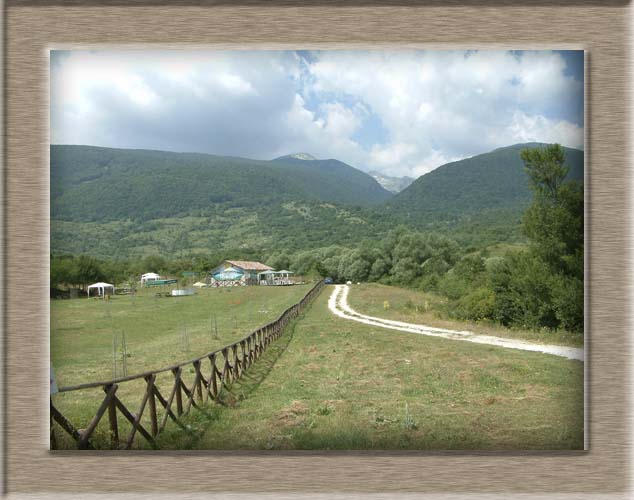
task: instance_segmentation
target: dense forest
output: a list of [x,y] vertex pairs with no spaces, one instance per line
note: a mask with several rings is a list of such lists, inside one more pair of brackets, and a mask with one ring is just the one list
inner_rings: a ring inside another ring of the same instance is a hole
[[392,196],[370,176],[342,162],[335,160],[304,161],[291,158],[265,161],[201,154],[103,148],[99,147],[52,145],[51,150],[51,215],[53,219],[68,221],[99,222],[130,220],[143,222],[159,218],[214,213],[218,204],[224,209],[240,207],[256,208],[296,200],[331,202],[365,206],[378,204]]
[[[446,298],[446,314],[451,317],[528,328],[560,328],[575,332],[583,332],[583,153],[558,146],[529,145],[496,150],[480,162],[470,159],[459,165],[449,164],[425,175],[379,209],[366,202],[361,205],[334,204],[318,196],[304,200],[252,198],[257,210],[223,201],[188,210],[186,217],[161,219],[85,220],[93,215],[78,217],[72,204],[53,209],[52,234],[51,285],[55,288],[70,284],[80,286],[103,279],[118,284],[135,281],[142,272],[153,271],[178,277],[183,271],[206,272],[225,258],[260,260],[276,268],[289,268],[304,276],[329,276],[338,281],[373,281],[421,289]],[[59,187],[53,205],[61,201],[65,192],[95,181],[78,178],[79,167],[64,166],[54,169],[58,177],[68,177]],[[337,162],[327,161],[315,166],[319,172],[348,170]],[[434,217],[425,216],[436,203],[449,203],[453,195],[457,208],[436,211]],[[289,159],[272,163],[300,169],[302,160]],[[489,182],[476,182],[464,173],[472,168]],[[509,195],[491,203],[492,193],[500,188]],[[110,158],[105,164],[122,170],[125,166]],[[407,199],[418,200],[408,206],[409,217],[403,217]],[[370,199],[374,188],[369,183],[363,189]],[[77,241],[92,242],[78,252]],[[97,168],[84,172],[90,178],[101,171]],[[88,148],[85,152],[91,154],[104,148]],[[61,218],[70,209],[70,220]],[[113,252],[104,255],[104,245]],[[69,153],[61,149],[56,154]]]

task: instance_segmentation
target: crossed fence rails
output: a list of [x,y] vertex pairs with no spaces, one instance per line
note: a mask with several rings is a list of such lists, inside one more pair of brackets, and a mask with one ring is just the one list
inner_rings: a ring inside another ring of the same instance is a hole
[[[106,395],[85,429],[76,428],[55,406],[51,397],[50,404],[51,432],[51,449],[58,448],[53,422],[57,423],[75,442],[78,449],[94,449],[90,439],[103,416],[108,413],[110,444],[111,449],[130,449],[139,435],[156,449],[155,437],[165,428],[169,418],[181,427],[186,428],[178,418],[189,413],[192,407],[200,408],[211,400],[218,401],[222,390],[240,378],[245,372],[264,352],[271,343],[282,335],[284,329],[291,320],[296,317],[324,286],[323,280],[317,283],[299,302],[289,307],[275,320],[254,331],[243,339],[197,358],[161,369],[115,379],[105,382],[96,382],[58,388],[61,393],[102,387]],[[137,414],[132,413],[117,396],[119,384],[141,380],[145,381],[145,390]],[[172,373],[173,383],[169,396],[165,398],[156,383],[157,374]],[[131,430],[122,444],[119,433],[119,414],[131,424]],[[188,387],[183,379],[183,368],[192,365],[195,375],[193,383]],[[147,408],[149,412],[150,429],[143,425],[142,418]],[[158,414],[157,401],[163,409],[163,415]]]

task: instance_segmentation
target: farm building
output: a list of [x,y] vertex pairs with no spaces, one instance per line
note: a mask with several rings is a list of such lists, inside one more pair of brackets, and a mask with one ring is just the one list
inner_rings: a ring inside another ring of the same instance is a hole
[[251,261],[227,260],[210,272],[210,285],[215,286],[254,285],[259,284],[259,274],[266,271],[273,271],[273,268],[259,262]]

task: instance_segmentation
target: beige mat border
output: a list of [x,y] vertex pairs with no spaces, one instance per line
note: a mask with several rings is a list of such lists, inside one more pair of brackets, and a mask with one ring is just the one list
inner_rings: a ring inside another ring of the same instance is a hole
[[[5,487],[16,496],[117,493],[146,492],[148,497],[200,498],[201,494],[273,492],[298,493],[339,492],[338,498],[349,498],[354,493],[389,492],[388,496],[422,491],[435,498],[523,495],[552,498],[554,493],[572,497],[603,495],[612,498],[626,491],[631,463],[628,417],[632,359],[627,327],[630,319],[627,239],[630,228],[628,164],[630,157],[627,79],[630,6],[625,2],[594,3],[582,0],[552,6],[544,2],[507,3],[501,0],[482,7],[474,2],[428,2],[427,6],[403,1],[391,6],[323,1],[315,6],[251,1],[240,5],[150,5],[148,1],[129,6],[58,0],[54,6],[37,0],[5,4],[5,179],[4,204],[6,217],[5,272],[5,430]],[[586,391],[587,453],[428,453],[419,452],[284,453],[178,452],[142,453],[48,453],[48,289],[49,226],[48,113],[48,49],[87,47],[220,48],[435,48],[586,49],[586,188],[588,274]]]

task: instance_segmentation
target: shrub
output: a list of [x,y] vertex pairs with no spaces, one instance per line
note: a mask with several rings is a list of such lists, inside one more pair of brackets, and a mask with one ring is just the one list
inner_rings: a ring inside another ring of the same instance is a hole
[[454,308],[454,313],[457,318],[461,319],[465,319],[478,321],[486,319],[493,319],[495,312],[495,294],[491,289],[484,287],[480,287],[458,300]]

